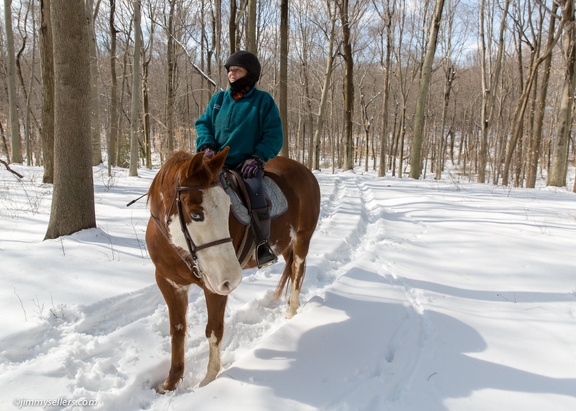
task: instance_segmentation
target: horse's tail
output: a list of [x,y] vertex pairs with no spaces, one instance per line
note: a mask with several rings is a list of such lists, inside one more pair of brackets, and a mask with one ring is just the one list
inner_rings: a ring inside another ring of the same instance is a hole
[[294,257],[294,251],[292,246],[290,246],[288,255],[285,261],[285,266],[281,277],[275,292],[275,298],[279,299],[284,290],[287,295],[290,282],[291,276]]

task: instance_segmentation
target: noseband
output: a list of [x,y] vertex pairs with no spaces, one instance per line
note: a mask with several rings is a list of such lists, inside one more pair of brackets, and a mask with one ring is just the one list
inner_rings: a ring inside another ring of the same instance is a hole
[[[180,198],[180,193],[184,191],[193,191],[205,188],[201,186],[181,186],[177,185],[176,190],[176,195],[175,200],[179,217],[181,229],[187,243],[188,249],[193,261],[193,265],[187,264],[190,269],[195,276],[200,279],[201,277],[202,271],[199,266],[198,262],[197,253],[198,251],[229,242],[233,242],[230,237],[206,243],[199,246],[195,245],[186,226],[185,220]],[[220,182],[215,182],[209,187],[214,187],[220,185]]]
[[[203,272],[199,265],[198,261],[197,252],[214,246],[230,242],[233,242],[230,237],[206,243],[198,246],[194,243],[186,226],[180,195],[182,192],[200,190],[204,189],[205,187],[197,185],[198,186],[181,186],[177,183],[175,191],[176,193],[168,214],[169,216],[175,202],[177,209],[181,230],[185,238],[189,254],[192,259],[192,263],[178,252],[178,254],[197,279],[201,279]],[[173,247],[176,249],[176,247],[162,228],[157,218],[152,215],[153,219],[162,233]],[[209,188],[220,185],[220,182],[214,182]]]

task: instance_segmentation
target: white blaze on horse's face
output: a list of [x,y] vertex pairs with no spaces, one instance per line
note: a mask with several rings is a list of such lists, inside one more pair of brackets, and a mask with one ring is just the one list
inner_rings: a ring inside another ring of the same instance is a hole
[[[242,279],[242,269],[239,263],[233,246],[231,242],[226,242],[197,251],[199,267],[202,271],[202,278],[207,288],[216,294],[226,295],[233,291],[240,283]],[[222,187],[217,186],[202,190],[203,197],[201,206],[204,214],[202,221],[192,221],[186,225],[194,245],[199,246],[230,237],[229,224],[230,199]],[[172,242],[178,247],[188,251],[186,241],[180,227],[179,217],[176,215],[171,218],[168,228]]]

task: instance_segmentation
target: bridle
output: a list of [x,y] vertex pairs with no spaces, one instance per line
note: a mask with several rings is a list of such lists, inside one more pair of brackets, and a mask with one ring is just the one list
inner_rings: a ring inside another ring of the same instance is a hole
[[[191,262],[183,256],[178,251],[164,230],[160,225],[158,218],[153,215],[151,215],[156,224],[162,233],[175,250],[180,257],[194,275],[201,280],[203,272],[199,265],[198,260],[197,253],[202,250],[218,245],[233,241],[230,237],[217,240],[203,244],[198,246],[194,243],[186,226],[180,196],[181,192],[201,190],[207,188],[199,185],[193,186],[180,186],[177,181],[174,198],[168,213],[170,215],[175,203],[177,209],[178,217],[180,221],[180,227],[186,241],[187,246],[192,262]],[[221,185],[219,181],[211,184],[208,188],[209,188]]]

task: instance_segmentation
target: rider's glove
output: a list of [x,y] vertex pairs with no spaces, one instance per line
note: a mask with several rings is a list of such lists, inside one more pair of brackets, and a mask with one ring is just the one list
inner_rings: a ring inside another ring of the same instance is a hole
[[254,177],[258,169],[262,170],[264,165],[262,160],[258,156],[254,156],[244,161],[242,166],[241,171],[243,178],[250,178]]
[[214,157],[216,150],[212,145],[204,145],[200,147],[198,151],[200,152],[202,151],[204,152],[204,156],[206,159],[210,159],[213,157]]

